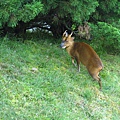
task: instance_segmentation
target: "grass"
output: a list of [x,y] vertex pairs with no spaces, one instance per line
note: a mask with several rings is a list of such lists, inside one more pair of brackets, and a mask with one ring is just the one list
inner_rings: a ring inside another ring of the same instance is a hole
[[60,42],[53,43],[53,38],[48,37],[40,37],[40,40],[35,41],[35,38],[31,38],[27,37],[26,41],[24,43],[6,37],[0,40],[0,120],[119,120],[120,118],[120,76],[120,56],[115,55],[103,54],[99,54],[102,60],[104,65],[104,70],[100,74],[102,81],[103,86],[103,90],[99,92],[99,86],[97,82],[93,81],[87,72],[86,68],[81,64],[81,71],[82,72],[78,73],[76,68],[72,65],[71,60],[69,56],[66,52],[59,47]]

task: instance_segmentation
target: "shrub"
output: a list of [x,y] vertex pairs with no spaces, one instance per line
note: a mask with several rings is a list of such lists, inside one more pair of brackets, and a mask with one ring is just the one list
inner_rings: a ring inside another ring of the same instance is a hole
[[98,23],[97,25],[93,25],[93,23],[91,26],[92,30],[91,32],[94,39],[94,43],[95,41],[100,49],[101,48],[105,49],[108,53],[112,53],[117,54],[120,52],[120,29],[117,28],[109,24],[102,22],[98,22]]

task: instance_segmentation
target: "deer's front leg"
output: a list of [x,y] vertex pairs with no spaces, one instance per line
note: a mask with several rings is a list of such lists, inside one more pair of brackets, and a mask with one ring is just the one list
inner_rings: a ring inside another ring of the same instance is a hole
[[74,61],[75,60],[72,56],[72,63],[76,68],[76,65]]

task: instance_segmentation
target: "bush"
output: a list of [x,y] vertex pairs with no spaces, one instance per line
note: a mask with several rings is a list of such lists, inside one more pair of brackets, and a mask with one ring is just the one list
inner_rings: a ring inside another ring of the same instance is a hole
[[91,32],[94,39],[94,42],[96,42],[98,46],[98,48],[102,49],[101,48],[106,50],[108,53],[112,53],[117,54],[120,52],[120,30],[117,28],[112,26],[112,25],[102,22],[98,22],[98,24],[96,25],[91,24],[92,31]]

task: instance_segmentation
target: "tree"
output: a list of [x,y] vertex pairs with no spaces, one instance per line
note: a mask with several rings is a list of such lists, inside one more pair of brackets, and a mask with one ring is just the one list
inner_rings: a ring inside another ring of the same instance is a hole
[[78,1],[80,0],[60,0],[62,1],[54,0],[5,0],[7,1],[1,0],[0,5],[0,11],[1,9],[0,16],[0,29],[3,30],[4,33],[10,32],[11,31],[15,33],[25,32],[26,29],[34,27],[39,27],[43,29],[49,29],[45,27],[45,23],[46,24],[50,25],[49,31],[50,29],[55,37],[59,36],[65,29],[71,29],[71,27],[74,23],[77,24],[81,23],[84,20],[88,20],[90,16],[95,10],[95,9],[98,5],[98,2],[95,0],[89,1],[91,0]]
[[108,52],[115,53],[113,54],[118,53],[120,52],[120,1],[118,0],[99,0],[99,5],[94,13],[92,14],[90,19],[88,19],[94,23],[98,23],[96,24],[97,26],[94,25],[93,29],[94,29],[92,33],[93,33],[93,35],[100,47]]
[[[88,21],[95,24],[99,22],[103,22],[108,23],[114,26],[115,27],[120,28],[118,24],[119,23],[120,25],[120,19],[119,21],[120,15],[120,4],[119,0],[69,0],[19,0],[1,0],[0,5],[0,11],[1,9],[0,16],[0,30],[5,34],[12,31],[12,32],[16,34],[23,33],[28,29],[30,28],[37,27],[42,29],[46,29],[52,31],[53,35],[56,37],[61,36],[61,35],[66,29],[73,30],[72,27],[73,26],[77,28],[78,25],[85,21]],[[47,26],[49,25],[50,27]]]
[[17,34],[17,33],[22,32],[24,32],[26,28],[31,20],[35,19],[36,16],[41,12],[42,12],[43,8],[43,4],[38,0],[34,1],[35,0],[4,0],[6,1],[2,0],[0,2],[0,28],[4,33],[5,35],[7,32],[11,32],[11,31]]
[[48,0],[43,0],[42,2],[44,5],[44,9],[46,14],[43,14],[46,16],[44,16],[47,21],[47,25],[48,23],[51,27],[51,29],[50,29],[52,32],[56,37],[61,35],[65,29],[70,29],[70,31],[73,24],[77,25],[81,23],[85,20],[89,20],[90,15],[93,13],[98,5],[98,2],[95,0],[89,1],[91,0],[86,0],[82,1],[78,0],[62,0],[60,1],[56,0],[46,1]]
[[103,22],[108,23],[114,25],[115,25],[115,26],[120,28],[120,26],[118,26],[118,23],[120,23],[120,18],[119,20],[120,16],[120,1],[118,0],[98,0],[99,4],[99,5],[96,10],[91,16],[91,21],[98,22]]

